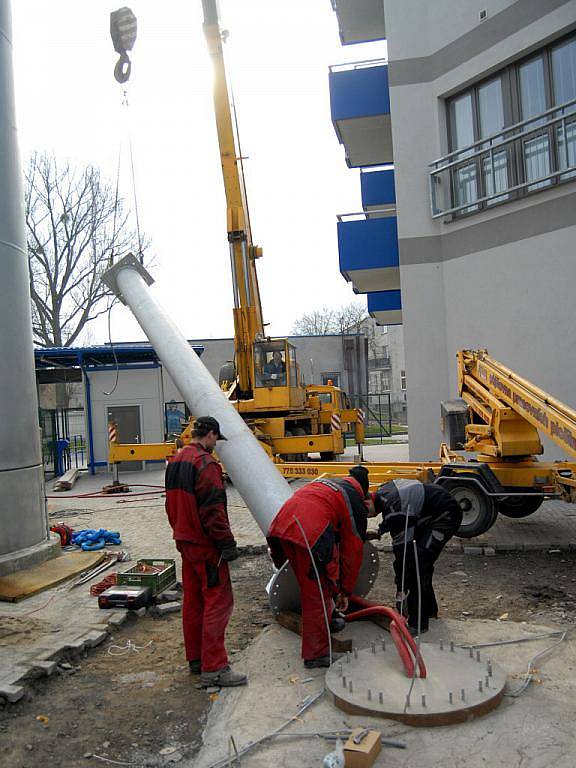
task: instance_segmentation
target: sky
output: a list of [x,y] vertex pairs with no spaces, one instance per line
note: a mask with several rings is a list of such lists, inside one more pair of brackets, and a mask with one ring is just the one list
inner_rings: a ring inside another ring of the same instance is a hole
[[[79,166],[96,165],[113,183],[121,150],[120,196],[133,198],[128,151],[128,135],[132,140],[140,227],[152,241],[154,293],[187,338],[215,338],[233,335],[231,280],[226,232],[226,212],[212,100],[212,70],[202,30],[201,0],[131,0],[130,6],[138,18],[138,39],[131,55],[132,73],[128,86],[128,108],[122,106],[122,90],[112,75],[117,58],[109,33],[109,13],[120,6],[119,2],[76,0],[12,0],[17,119],[23,163],[33,151],[47,152]],[[258,270],[264,317],[271,335],[284,336],[303,313],[326,306],[336,307],[359,299],[338,271],[336,214],[361,211],[359,172],[347,167],[330,118],[328,65],[384,57],[385,42],[341,47],[331,0],[220,0],[223,26],[230,31],[227,47],[239,124],[254,242],[265,249]],[[128,308],[116,306],[111,315],[111,335],[114,342],[145,338]],[[91,342],[108,342],[108,324],[101,319],[92,325]]]

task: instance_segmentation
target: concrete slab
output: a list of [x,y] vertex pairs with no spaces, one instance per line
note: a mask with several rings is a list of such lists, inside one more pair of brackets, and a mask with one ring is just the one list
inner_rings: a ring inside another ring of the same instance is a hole
[[[495,765],[518,766],[524,768],[573,768],[576,745],[573,723],[576,707],[573,696],[573,678],[576,665],[576,644],[568,639],[539,669],[537,679],[520,698],[505,698],[498,710],[465,724],[435,728],[413,728],[393,721],[348,715],[335,708],[327,692],[296,722],[289,725],[287,731],[308,733],[372,725],[386,737],[406,741],[406,751],[385,747],[374,765],[392,768],[420,768],[455,765],[459,768],[484,768]],[[211,768],[228,755],[231,735],[238,748],[272,731],[292,716],[306,697],[324,689],[324,676],[321,670],[304,670],[299,655],[299,638],[278,626],[272,626],[257,639],[236,666],[249,674],[249,685],[242,689],[222,691],[211,710],[203,738],[203,748],[189,768]],[[257,748],[242,759],[242,765],[248,768],[267,768],[273,765],[294,768],[321,764],[322,758],[332,747],[322,739],[277,739]],[[477,621],[438,621],[426,638],[437,643],[442,638],[462,644],[514,639],[544,632],[550,629],[534,625]],[[551,639],[490,649],[491,658],[508,670],[508,687],[513,690],[522,681],[529,659],[556,641]],[[382,636],[382,631],[367,623],[354,626],[352,632],[357,646],[365,647]]]

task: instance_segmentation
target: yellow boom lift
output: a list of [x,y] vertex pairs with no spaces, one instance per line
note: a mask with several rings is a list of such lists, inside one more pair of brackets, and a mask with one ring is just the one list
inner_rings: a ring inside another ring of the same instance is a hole
[[[442,403],[442,423],[445,441],[440,445],[440,460],[427,462],[367,463],[371,486],[399,478],[415,479],[444,485],[458,501],[464,513],[459,535],[467,539],[485,533],[496,521],[498,513],[511,518],[522,518],[534,513],[546,498],[576,503],[576,462],[568,461],[545,462],[537,459],[543,452],[539,431],[555,442],[566,454],[576,457],[576,412],[489,356],[486,350],[463,350],[457,353],[459,400]],[[286,463],[278,466],[285,476],[312,479],[323,474],[338,476],[347,474],[351,464],[338,462],[314,464]]]

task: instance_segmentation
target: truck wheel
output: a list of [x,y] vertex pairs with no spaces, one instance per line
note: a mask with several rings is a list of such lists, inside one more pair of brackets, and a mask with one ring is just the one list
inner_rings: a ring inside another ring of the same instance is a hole
[[458,503],[463,513],[462,523],[456,535],[462,538],[472,538],[482,534],[491,528],[497,517],[498,512],[492,499],[488,496],[476,485],[465,483],[450,483],[445,486]]
[[320,454],[321,460],[327,462],[331,462],[336,460],[336,455],[335,453],[330,451],[331,452],[321,452]]
[[529,516],[539,509],[543,502],[543,498],[536,496],[517,496],[497,500],[497,506],[498,512],[506,517],[519,519]]

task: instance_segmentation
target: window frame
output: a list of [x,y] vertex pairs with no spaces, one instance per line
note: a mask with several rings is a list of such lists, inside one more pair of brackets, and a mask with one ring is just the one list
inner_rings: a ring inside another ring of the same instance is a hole
[[[576,31],[572,31],[556,40],[479,80],[467,88],[452,95],[445,100],[446,127],[449,153],[456,152],[451,117],[451,104],[457,99],[471,93],[472,121],[475,142],[482,142],[479,97],[479,88],[500,77],[503,103],[504,129],[523,120],[521,95],[520,68],[531,61],[542,58],[544,63],[543,67],[545,98],[545,110],[554,109],[554,74],[552,54],[555,49],[570,42],[576,43]],[[511,201],[528,197],[538,192],[575,180],[576,176],[565,172],[559,166],[558,133],[554,125],[543,125],[541,134],[548,137],[547,154],[553,178],[543,183],[536,182],[533,189],[527,188],[502,193],[503,200],[472,202],[464,210],[449,214],[449,220],[460,219],[507,204]],[[531,140],[520,135],[517,140],[506,148],[508,187],[529,182],[524,151],[525,142]],[[488,153],[471,159],[463,158],[461,163],[454,167],[450,173],[450,199],[453,205],[458,204],[458,193],[455,182],[458,170],[471,165],[475,165],[476,198],[482,198],[487,195],[483,162]],[[532,132],[538,137],[538,126]]]

